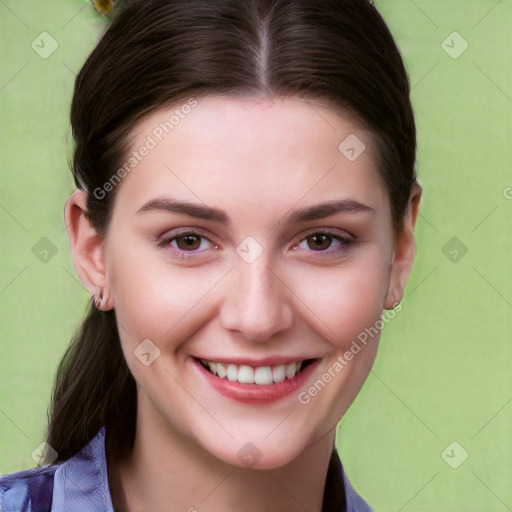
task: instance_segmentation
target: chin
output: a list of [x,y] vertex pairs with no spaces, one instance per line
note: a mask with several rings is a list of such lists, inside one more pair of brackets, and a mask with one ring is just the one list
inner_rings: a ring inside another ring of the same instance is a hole
[[301,456],[307,450],[309,446],[315,443],[315,439],[311,439],[309,443],[301,442],[307,436],[296,429],[293,434],[289,433],[285,436],[276,434],[272,440],[272,434],[265,439],[266,434],[251,441],[249,438],[245,441],[235,437],[231,442],[221,446],[203,446],[210,454],[228,464],[240,468],[264,470],[276,469],[288,465]]

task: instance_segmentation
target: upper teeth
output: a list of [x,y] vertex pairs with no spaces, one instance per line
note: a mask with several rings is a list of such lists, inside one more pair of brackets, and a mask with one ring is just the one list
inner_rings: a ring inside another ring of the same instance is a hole
[[300,371],[303,363],[302,361],[272,366],[253,367],[248,365],[226,364],[211,361],[201,360],[203,364],[207,366],[211,372],[221,378],[226,378],[231,381],[236,381],[245,384],[268,385],[280,382],[293,377]]

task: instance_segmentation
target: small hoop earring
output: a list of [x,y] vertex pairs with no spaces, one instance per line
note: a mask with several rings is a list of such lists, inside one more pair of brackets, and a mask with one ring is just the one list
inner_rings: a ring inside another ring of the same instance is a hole
[[385,308],[386,310],[391,311],[396,309],[401,303],[401,301],[398,301],[394,303],[393,304],[391,307],[387,308]]
[[96,308],[100,311],[104,311],[105,309],[106,298],[103,294],[102,290],[99,291],[99,292],[92,297],[93,302]]
[[397,301],[395,301],[391,307],[385,307],[384,309],[388,311],[390,311],[394,310],[401,304],[401,300]]

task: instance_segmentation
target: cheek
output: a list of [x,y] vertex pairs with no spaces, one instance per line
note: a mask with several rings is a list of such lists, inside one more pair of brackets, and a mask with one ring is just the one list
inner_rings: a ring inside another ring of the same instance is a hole
[[374,325],[379,318],[383,310],[384,300],[389,281],[389,268],[385,265],[383,257],[379,255],[372,258],[367,258],[364,264],[354,265],[342,265],[327,272],[321,268],[309,270],[307,274],[295,279],[294,291],[298,297],[305,297],[304,302],[310,312],[306,314],[316,331],[321,333],[323,337],[339,350],[345,350],[357,336],[367,328]]
[[160,344],[161,340],[172,331],[171,339],[176,338],[175,331],[186,325],[191,312],[201,308],[195,308],[208,294],[218,279],[215,272],[208,272],[204,270],[180,268],[167,262],[161,257],[151,257],[146,249],[139,252],[132,250],[128,256],[119,256],[120,251],[109,262],[109,282],[115,301],[116,316],[121,329],[126,325],[126,332],[133,338],[149,338]]

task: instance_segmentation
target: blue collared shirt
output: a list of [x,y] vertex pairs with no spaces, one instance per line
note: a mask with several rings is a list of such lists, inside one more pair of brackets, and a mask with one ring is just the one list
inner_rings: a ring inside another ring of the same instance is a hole
[[[61,463],[23,471],[0,477],[0,512],[114,512],[108,482],[107,463],[105,447],[106,427],[102,427],[91,441],[78,453],[69,459]],[[323,512],[373,512],[352,487],[347,478],[335,449],[329,464],[324,499]]]

